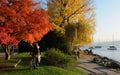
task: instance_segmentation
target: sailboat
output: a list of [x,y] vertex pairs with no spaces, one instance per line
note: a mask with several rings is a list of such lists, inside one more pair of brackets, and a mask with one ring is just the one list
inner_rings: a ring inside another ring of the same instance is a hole
[[114,45],[114,36],[113,39],[113,45],[111,46],[109,46],[108,50],[117,50],[117,49]]

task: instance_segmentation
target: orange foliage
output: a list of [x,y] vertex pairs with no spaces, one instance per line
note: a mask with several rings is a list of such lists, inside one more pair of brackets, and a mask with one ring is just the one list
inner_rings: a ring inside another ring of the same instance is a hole
[[35,10],[35,11],[29,14],[30,15],[32,16],[27,16],[26,20],[31,24],[26,25],[20,28],[22,29],[19,30],[23,30],[21,31],[18,33],[17,34],[17,38],[20,39],[21,39],[30,43],[31,43],[41,40],[41,39],[48,31],[52,29],[52,28],[49,22],[47,13],[43,10],[38,9],[40,10]]
[[36,3],[32,0],[0,0],[0,26],[9,28],[13,30],[12,35],[16,37],[19,40],[23,40],[27,42],[31,43],[41,40],[42,37],[49,32],[52,28],[52,27],[48,19],[48,16],[45,10],[41,9],[37,9],[35,8],[38,3]]
[[4,44],[9,45],[17,45],[18,43],[18,42],[15,38],[15,37],[10,35],[11,32],[12,34],[12,30],[8,28],[2,27],[0,27],[0,45]]

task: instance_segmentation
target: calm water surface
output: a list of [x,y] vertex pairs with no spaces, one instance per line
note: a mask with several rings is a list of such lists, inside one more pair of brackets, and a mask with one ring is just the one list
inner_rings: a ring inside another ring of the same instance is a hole
[[[92,46],[93,47],[98,46],[102,46],[102,48],[97,48],[93,49],[93,53],[96,54],[97,54],[104,57],[108,57],[109,58],[120,62],[120,42],[114,42],[114,44],[110,42],[106,43],[95,43],[89,46],[81,47],[85,49],[91,47]],[[106,48],[110,48],[108,47],[112,45],[113,45],[118,48],[116,49],[118,50],[109,50]]]

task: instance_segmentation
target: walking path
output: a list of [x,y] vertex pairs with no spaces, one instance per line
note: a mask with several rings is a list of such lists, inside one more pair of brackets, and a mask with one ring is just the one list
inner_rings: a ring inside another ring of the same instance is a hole
[[118,72],[116,72],[109,68],[107,68],[103,66],[101,66],[92,62],[91,62],[94,57],[95,56],[89,55],[85,55],[79,59],[77,60],[81,63],[77,66],[77,70],[78,69],[91,75],[120,75],[120,73]]
[[6,53],[0,53],[0,57],[3,57],[5,54]]
[[[1,51],[0,56],[0,57],[4,57],[5,55],[4,51],[3,54]],[[17,52],[13,52],[15,53],[13,55],[17,54]]]

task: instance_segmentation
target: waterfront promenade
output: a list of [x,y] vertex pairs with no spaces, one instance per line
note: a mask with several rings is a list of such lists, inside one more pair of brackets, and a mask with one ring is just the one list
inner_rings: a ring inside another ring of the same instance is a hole
[[102,66],[101,66],[97,64],[92,62],[92,61],[95,56],[91,55],[85,55],[83,56],[77,60],[81,63],[77,66],[77,69],[82,70],[84,72],[88,73],[90,75],[120,75],[120,72],[118,72],[113,69]]

